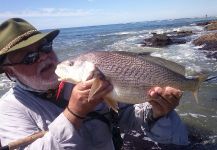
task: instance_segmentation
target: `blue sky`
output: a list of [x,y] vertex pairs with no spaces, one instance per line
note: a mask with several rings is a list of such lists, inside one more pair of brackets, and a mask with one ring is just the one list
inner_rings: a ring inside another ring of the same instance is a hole
[[169,19],[192,17],[203,17],[207,14],[209,16],[217,16],[217,0],[35,0],[37,1],[29,0],[1,0],[0,9],[0,23],[11,17],[20,17],[26,19],[39,29],[58,28],[71,27],[75,27],[106,24],[123,23],[142,21]]

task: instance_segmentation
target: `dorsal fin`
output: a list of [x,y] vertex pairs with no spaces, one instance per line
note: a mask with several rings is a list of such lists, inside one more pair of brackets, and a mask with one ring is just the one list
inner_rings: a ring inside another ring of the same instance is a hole
[[138,53],[125,51],[111,51],[114,53],[123,55],[134,56],[138,56]]
[[135,56],[141,59],[146,60],[152,63],[154,63],[167,68],[175,72],[184,76],[185,76],[185,67],[172,61],[167,60],[159,57],[155,57],[150,55],[152,53],[150,52],[143,52],[137,53],[133,52],[121,51],[115,51],[115,53],[126,55],[133,56]]
[[172,61],[167,60],[159,57],[156,57],[148,55],[144,55],[143,58],[144,59],[148,61],[159,65],[167,68],[175,72],[184,76],[185,76],[185,67],[179,64]]

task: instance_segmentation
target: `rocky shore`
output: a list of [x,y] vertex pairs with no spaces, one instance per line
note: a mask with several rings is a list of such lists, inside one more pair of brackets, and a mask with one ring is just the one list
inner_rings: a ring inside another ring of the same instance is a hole
[[[198,31],[190,30],[181,30],[165,32],[161,34],[155,33],[151,33],[151,37],[142,40],[141,46],[145,47],[162,48],[166,48],[172,45],[184,44],[188,42],[193,45],[194,49],[204,53],[209,58],[217,59],[217,21],[208,21],[204,22],[199,22],[191,26],[199,26],[203,29]],[[124,142],[122,150],[143,150],[147,149],[166,150],[183,150],[181,149],[190,150],[212,150],[216,149],[217,145],[215,141],[208,138],[213,134],[208,132],[208,131],[198,127],[192,126],[188,126],[189,136],[189,145],[185,146],[182,146],[170,144],[169,145],[165,144],[160,144],[149,140],[147,136],[142,133],[142,131],[135,131],[125,132],[124,138]]]
[[146,135],[144,135],[142,131],[128,131],[130,132],[125,132],[125,134],[123,140],[124,140],[122,149],[120,150],[212,150],[216,149],[217,144],[211,144],[207,142],[207,143],[202,141],[205,139],[201,139],[201,135],[198,134],[194,132],[194,134],[189,135],[189,141],[191,141],[191,144],[185,146],[183,145],[166,144],[162,144],[151,141]]
[[195,34],[193,31],[189,31],[185,30],[181,31],[176,31],[164,33],[162,34],[152,33],[152,37],[144,39],[142,43],[140,44],[144,47],[154,47],[158,48],[161,47],[165,47],[174,44],[184,44],[187,42],[191,42],[193,45],[198,46],[198,50],[202,50],[206,55],[207,57],[217,59],[217,21],[215,20],[211,20],[213,21],[200,22],[195,25],[200,26],[204,27],[203,28],[203,32],[201,36],[195,39],[187,38],[185,37],[189,37]]

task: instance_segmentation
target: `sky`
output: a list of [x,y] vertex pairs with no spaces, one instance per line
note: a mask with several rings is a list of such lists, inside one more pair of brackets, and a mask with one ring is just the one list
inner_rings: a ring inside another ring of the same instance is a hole
[[208,16],[217,16],[217,0],[34,0],[1,0],[0,9],[0,23],[10,18],[14,17],[18,17],[23,18],[34,25],[37,29],[51,29],[58,28],[77,27],[86,26],[101,25],[123,23],[147,21],[183,18],[203,17]]

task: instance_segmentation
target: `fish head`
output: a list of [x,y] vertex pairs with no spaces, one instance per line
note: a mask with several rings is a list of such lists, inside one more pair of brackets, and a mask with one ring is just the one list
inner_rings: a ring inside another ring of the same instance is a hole
[[58,64],[56,69],[55,72],[59,78],[58,80],[60,81],[64,81],[69,82],[75,84],[80,83],[78,82],[86,81],[92,74],[95,69],[95,65],[92,63],[87,61],[71,60],[66,60],[59,64]]

